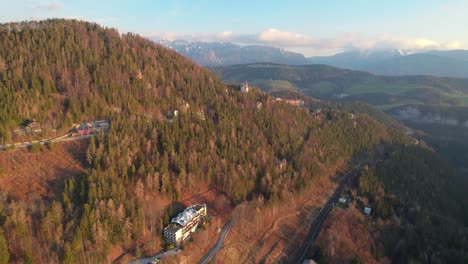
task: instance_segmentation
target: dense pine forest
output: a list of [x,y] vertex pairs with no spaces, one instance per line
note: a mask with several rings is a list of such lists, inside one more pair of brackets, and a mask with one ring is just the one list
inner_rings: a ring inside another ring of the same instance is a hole
[[[468,248],[466,242],[468,238],[468,206],[464,198],[468,184],[468,179],[445,161],[427,149],[416,147],[398,147],[390,149],[378,163],[364,168],[344,196],[351,200],[345,209],[338,208],[325,225],[318,243],[323,253],[321,262],[340,263],[348,262],[359,263],[466,263],[468,259]],[[373,208],[370,216],[364,217],[362,213],[364,207]]]
[[[233,205],[260,199],[265,200],[265,206],[273,206],[286,197],[291,197],[313,185],[321,176],[333,173],[336,164],[378,147],[396,145],[402,147],[414,144],[410,138],[364,114],[353,115],[337,108],[326,109],[319,113],[274,100],[256,89],[244,94],[234,87],[225,86],[217,77],[178,54],[134,34],[125,34],[93,24],[71,20],[49,20],[40,22],[4,24],[0,27],[0,137],[11,142],[13,129],[28,119],[34,119],[51,128],[66,129],[72,124],[99,118],[110,119],[110,132],[91,138],[86,153],[86,172],[78,177],[64,177],[62,190],[54,197],[40,197],[32,201],[18,199],[5,192],[0,192],[0,260],[31,263],[98,263],[104,261],[113,247],[118,246],[129,252],[135,250],[135,241],[145,233],[159,237],[167,217],[156,205],[164,206],[167,200],[177,201],[185,194],[193,194],[209,186],[221,190]],[[180,111],[177,116],[165,114],[175,110]],[[0,177],[14,177],[0,173]]]

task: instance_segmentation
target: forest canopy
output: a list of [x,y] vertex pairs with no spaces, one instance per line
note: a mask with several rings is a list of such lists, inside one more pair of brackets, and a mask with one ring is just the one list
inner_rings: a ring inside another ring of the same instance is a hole
[[[210,72],[187,59],[148,40],[131,33],[126,34],[91,23],[60,19],[36,22],[0,24],[0,137],[10,142],[12,130],[27,119],[36,119],[47,127],[66,130],[71,124],[101,118],[110,119],[109,132],[91,138],[86,154],[86,171],[81,176],[64,178],[59,195],[27,202],[2,192],[0,196],[0,227],[5,231],[0,233],[0,253],[6,256],[4,243],[8,244],[9,259],[47,263],[98,263],[104,261],[113,247],[118,246],[128,251],[135,250],[135,240],[148,231],[154,237],[160,237],[164,220],[163,211],[147,211],[145,205],[163,203],[163,198],[176,201],[184,194],[196,192],[209,185],[223,192],[232,204],[262,198],[269,207],[287,197],[294,196],[333,172],[336,166],[378,146],[395,145],[406,146],[412,144],[412,139],[364,114],[352,115],[344,110],[329,108],[320,113],[274,100],[256,89],[244,94],[234,87],[228,87]],[[166,115],[175,110],[180,113],[175,117]]]

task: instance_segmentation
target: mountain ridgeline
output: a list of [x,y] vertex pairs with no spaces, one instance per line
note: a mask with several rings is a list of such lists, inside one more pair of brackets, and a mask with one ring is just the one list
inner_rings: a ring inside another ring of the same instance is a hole
[[201,65],[206,66],[220,66],[251,63],[258,62],[269,62],[296,65],[308,64],[310,61],[301,54],[288,51],[278,48],[268,46],[252,45],[241,46],[236,44],[230,43],[208,42],[193,42],[181,40],[167,41],[169,40],[160,40],[157,42],[191,59]]
[[195,42],[183,40],[156,40],[161,44],[187,57],[204,66],[224,66],[253,63],[272,63],[296,65],[321,64],[346,69],[370,72],[370,73],[389,76],[418,75],[428,75],[441,77],[468,78],[468,50],[440,50],[413,52],[395,49],[377,50],[356,50],[346,51],[329,56],[316,56],[307,58],[301,54],[270,46],[250,45],[242,46],[233,43],[209,42]]
[[356,50],[336,54],[331,56],[313,57],[309,58],[310,63],[327,65],[341,68],[371,72],[375,74],[396,76],[407,75],[428,75],[445,77],[468,78],[468,50],[433,51],[414,53],[410,53],[400,50],[384,50],[380,51],[362,50]]
[[[223,193],[232,205],[247,203],[257,206],[273,206],[316,185],[320,179],[328,179],[339,164],[350,162],[361,154],[375,149],[404,148],[414,144],[412,138],[363,114],[352,115],[346,111],[331,107],[319,113],[282,102],[274,102],[271,97],[254,88],[242,94],[236,86],[227,86],[212,73],[169,49],[133,34],[119,34],[116,30],[101,27],[97,24],[61,19],[35,22],[0,24],[0,110],[1,136],[11,142],[13,129],[27,119],[34,119],[43,124],[44,129],[66,129],[74,123],[101,118],[110,119],[110,130],[90,139],[84,160],[86,170],[79,176],[64,175],[56,179],[54,196],[35,196],[31,201],[14,196],[0,185],[0,258],[17,263],[101,263],[115,260],[109,258],[114,250],[139,256],[139,241],[144,235],[151,241],[161,241],[162,229],[169,219],[163,208],[173,201],[213,188]],[[457,182],[445,180],[452,176],[452,171],[435,175],[452,188],[465,188]],[[447,217],[457,217],[461,214],[451,207],[446,210]],[[402,182],[404,190],[411,189],[411,182]],[[167,117],[175,110],[179,111],[177,116]],[[36,188],[50,188],[47,182]],[[0,177],[16,177],[1,172]],[[452,228],[461,228],[458,221]],[[16,160],[10,159],[6,166]]]

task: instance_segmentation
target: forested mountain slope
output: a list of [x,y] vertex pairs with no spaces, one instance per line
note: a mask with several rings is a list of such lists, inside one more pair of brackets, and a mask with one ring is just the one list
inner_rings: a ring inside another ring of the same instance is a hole
[[[209,187],[219,189],[233,205],[260,198],[270,207],[286,197],[291,197],[313,185],[319,178],[330,175],[337,163],[348,161],[357,154],[379,146],[412,144],[412,139],[364,114],[352,116],[346,111],[331,108],[319,114],[281,102],[273,102],[272,98],[254,88],[244,94],[234,87],[227,87],[214,75],[183,57],[152,42],[132,34],[120,35],[116,30],[103,28],[95,24],[68,20],[50,20],[41,22],[1,24],[0,63],[0,117],[3,137],[8,138],[11,130],[25,119],[33,118],[50,127],[63,127],[86,120],[104,118],[110,119],[110,132],[91,139],[86,154],[86,172],[79,176],[64,175],[54,197],[38,197],[31,202],[16,198],[0,186],[0,246],[6,241],[7,249],[0,247],[0,257],[8,256],[12,262],[59,263],[100,263],[113,260],[108,258],[114,248],[137,255],[139,239],[145,235],[159,242],[162,229],[169,219],[163,208],[171,201],[177,201],[183,196],[194,194]],[[166,118],[166,112],[178,109],[178,117]],[[1,170],[0,177],[15,177],[14,173],[8,175]],[[4,166],[17,162],[11,159]]]
[[[357,101],[364,102],[379,108],[400,121],[413,130],[423,132],[415,134],[429,143],[433,148],[456,166],[466,170],[467,164],[466,154],[468,149],[465,142],[468,134],[468,122],[466,117],[461,118],[460,113],[464,113],[468,104],[468,79],[454,78],[445,78],[430,76],[381,76],[359,71],[341,69],[323,65],[310,65],[298,66],[271,64],[250,64],[211,68],[223,79],[230,82],[247,81],[274,95],[293,95],[300,93],[324,100],[328,100],[346,104]],[[392,123],[380,113],[367,107],[368,112],[380,120],[387,119],[386,123]],[[463,56],[463,52],[453,52],[452,56],[458,55]]]
[[[468,237],[468,208],[464,198],[468,179],[457,171],[449,164],[425,149],[414,147],[394,149],[382,160],[373,166],[365,167],[351,187],[344,195],[349,200],[349,204],[337,210],[325,224],[324,230],[320,235],[318,244],[323,251],[323,260],[330,262],[393,263],[466,263],[468,259],[468,247],[465,242]],[[364,207],[370,207],[372,211],[370,216],[364,217],[361,213]]]
[[[209,99],[213,101],[224,85],[202,68],[190,63],[188,59],[131,33],[122,35],[113,29],[102,28],[96,24],[61,20],[50,20],[41,22],[2,24],[0,32],[0,87],[1,91],[0,104],[0,136],[9,138],[11,129],[27,119],[35,119],[48,127],[68,127],[71,123],[96,117],[105,117],[113,113],[136,114],[150,114],[161,119],[169,109],[188,103],[195,108],[200,106],[194,102]],[[209,85],[213,89],[206,89]]]

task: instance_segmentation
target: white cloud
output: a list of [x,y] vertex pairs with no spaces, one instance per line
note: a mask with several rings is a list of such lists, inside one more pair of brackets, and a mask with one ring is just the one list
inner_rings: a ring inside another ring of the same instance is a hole
[[418,39],[414,39],[408,40],[405,42],[404,47],[408,49],[437,49],[441,47],[441,45],[435,41],[429,39],[419,38]]
[[228,39],[232,38],[233,34],[233,32],[231,31],[223,31],[225,32],[221,32],[217,34],[217,38],[222,39]]
[[181,39],[192,41],[201,41],[232,42],[242,44],[250,44],[269,45],[281,47],[286,46],[304,46],[317,45],[317,40],[304,35],[286,32],[275,29],[269,29],[257,34],[237,34],[231,31],[226,31],[212,34],[206,33],[185,34],[181,34],[173,32],[147,32],[142,34],[145,36],[154,39],[166,39],[170,40]]
[[153,39],[166,39],[171,40],[182,39],[190,41],[203,41],[208,42],[212,41],[221,42],[231,42],[243,45],[267,45],[274,46],[291,50],[300,50],[304,53],[311,53],[308,55],[314,55],[324,53],[335,53],[347,50],[374,50],[401,49],[414,52],[423,50],[446,49],[460,49],[463,45],[457,41],[442,43],[426,38],[399,38],[391,36],[383,35],[375,37],[369,37],[356,33],[349,33],[333,38],[319,38],[297,33],[282,31],[278,29],[271,28],[255,34],[240,34],[230,31],[226,31],[212,34],[208,33],[182,34],[171,32],[149,32],[143,35]]
[[458,41],[454,41],[446,44],[446,48],[450,50],[455,49],[460,49],[462,48],[462,44]]
[[396,49],[400,49],[410,51],[418,51],[437,50],[458,49],[462,47],[461,43],[457,41],[449,42],[438,42],[430,39],[424,38],[419,38],[405,39],[388,37],[384,36],[379,38],[360,41],[353,41],[351,48],[356,49],[371,49],[375,50]]
[[278,45],[289,45],[302,46],[315,45],[317,41],[310,37],[302,34],[293,33],[284,31],[281,31],[277,29],[269,29],[258,34],[257,39],[261,42],[270,43]]

